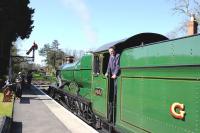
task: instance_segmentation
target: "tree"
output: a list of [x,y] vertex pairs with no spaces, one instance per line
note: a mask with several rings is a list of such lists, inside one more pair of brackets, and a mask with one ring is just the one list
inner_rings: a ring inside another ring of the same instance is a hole
[[34,65],[33,63],[30,63],[30,61],[26,60],[26,58],[22,56],[17,58],[15,57],[20,55],[18,53],[19,49],[17,49],[16,45],[13,45],[11,49],[11,55],[12,55],[11,59],[12,63],[11,62],[12,67],[11,67],[10,71],[12,75],[12,77],[9,77],[13,79],[11,80],[15,80],[16,76],[17,73],[20,72],[20,71],[25,73],[32,69]]
[[77,60],[81,58],[85,53],[85,51],[83,50],[67,49],[65,49],[65,54],[68,56],[73,56],[75,61],[76,60]]
[[[81,58],[85,52],[86,51],[80,50],[65,49],[65,52],[62,51],[64,50],[59,49],[60,43],[59,44],[58,40],[54,40],[51,44],[47,43],[48,44],[44,44],[43,49],[42,47],[39,51],[39,55],[45,57],[45,60],[44,60],[48,66],[47,66],[51,72],[53,72],[59,68],[59,66],[60,66],[64,63],[66,55],[67,56],[74,56],[75,58],[75,60],[77,60]],[[51,69],[52,67],[53,69],[53,70]]]
[[19,37],[22,39],[29,38],[33,28],[32,24],[33,24],[32,16],[35,10],[29,7],[28,6],[29,2],[30,4],[29,0],[1,0],[0,3],[0,49],[1,52],[0,57],[0,62],[4,62],[0,67],[0,75],[6,74],[7,72],[8,65],[10,53],[11,45],[12,47],[12,42],[17,41],[15,40]]
[[174,3],[174,7],[172,9],[173,12],[176,13],[183,15],[186,18],[182,21],[184,22],[181,24],[175,29],[169,33],[168,34],[169,37],[173,38],[186,35],[187,29],[188,18],[189,18],[193,15],[195,15],[196,20],[199,24],[200,22],[200,1],[198,0],[172,0],[174,1],[170,0]]
[[27,6],[31,2],[28,0],[14,0],[16,1],[10,0],[1,0],[0,3],[0,24],[1,34],[3,31],[4,35],[6,31],[7,35],[8,36],[9,36],[10,41],[17,41],[15,40],[19,37],[22,39],[29,38],[33,28],[32,24],[33,24],[32,16],[35,10]]
[[60,49],[59,48],[60,43],[56,40],[55,40],[50,44],[52,45],[48,44],[45,44],[44,47],[39,50],[39,55],[43,56],[47,59],[45,59],[46,64],[51,66],[55,69],[58,69],[59,66],[62,65],[63,61],[65,57],[65,53]]
[[[12,69],[13,73],[16,73],[20,71],[20,64],[18,63],[12,63],[12,65],[13,71]],[[18,50],[16,46],[17,45],[14,45],[11,50],[11,55],[13,56],[17,56],[18,54]],[[15,59],[12,59],[12,62],[15,62]]]
[[189,17],[194,14],[196,18],[197,21],[200,22],[200,1],[198,0],[174,0],[174,5],[175,5],[173,9],[174,12],[177,13],[184,14],[182,15],[187,16]]

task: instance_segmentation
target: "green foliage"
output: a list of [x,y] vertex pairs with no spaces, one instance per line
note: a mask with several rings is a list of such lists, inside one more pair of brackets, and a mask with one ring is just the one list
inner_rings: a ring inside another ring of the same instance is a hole
[[16,16],[17,16],[16,21],[16,29],[17,35],[21,37],[21,39],[29,38],[30,35],[34,26],[32,26],[33,23],[32,16],[34,12],[34,9],[28,7],[29,2],[30,4],[29,0],[18,0],[16,6],[17,4],[16,9],[17,9]]
[[[13,70],[11,70],[15,73],[16,73],[20,71],[20,65],[21,64],[12,62],[12,66]],[[17,54],[18,52],[18,48],[17,50],[16,46],[13,46],[11,50],[11,55],[16,56],[14,55],[19,55]],[[15,61],[15,59],[11,60],[14,61]]]
[[[11,62],[12,66],[12,74],[13,72],[12,76],[12,80],[15,80],[16,76],[16,74],[20,71],[26,73],[31,69],[33,68],[33,64],[31,64],[27,61],[22,62],[18,62],[19,59],[18,58],[14,58],[13,56],[12,60],[12,64]],[[11,50],[11,55],[14,56],[18,56],[18,50],[15,45],[14,45]],[[23,58],[25,57],[21,57],[19,58]]]
[[10,54],[10,50],[12,43],[12,42],[16,41],[16,39],[20,37],[22,39],[29,38],[33,28],[32,24],[33,24],[32,16],[35,10],[27,6],[31,2],[28,0],[0,0],[0,45],[1,53],[2,51],[0,58],[1,65],[0,70],[0,75],[4,75],[8,73],[8,67]]
[[37,72],[33,72],[32,76],[33,74],[33,79],[36,80],[44,80],[45,78],[44,79],[45,75],[44,73]]
[[42,81],[50,83],[56,82],[56,78],[55,75],[46,75],[45,73],[39,72],[33,72],[33,80],[38,81]]
[[31,33],[33,28],[32,24],[33,24],[32,16],[34,12],[34,9],[28,7],[28,4],[31,2],[28,0],[19,0],[15,1],[11,0],[1,0],[0,3],[0,31],[8,33],[10,35],[8,35],[11,42],[14,41],[19,37],[22,39],[29,38],[29,36]]
[[65,57],[65,53],[60,49],[59,48],[60,43],[56,40],[55,40],[50,44],[52,45],[48,44],[45,44],[44,47],[39,50],[39,53],[41,56],[45,56],[46,58],[45,60],[46,64],[51,66],[55,69],[59,69],[58,68],[62,63]]

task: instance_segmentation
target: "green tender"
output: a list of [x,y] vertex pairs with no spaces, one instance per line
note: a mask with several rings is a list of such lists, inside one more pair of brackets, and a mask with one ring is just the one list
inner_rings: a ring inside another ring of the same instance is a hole
[[[158,43],[126,49],[121,55],[121,60],[120,64],[121,68],[121,74],[118,79],[117,112],[117,116],[116,127],[123,132],[134,132],[173,133],[192,133],[190,132],[199,133],[200,131],[200,61],[200,35],[198,35]],[[176,102],[181,103],[185,106],[184,110],[186,114],[183,119],[175,119],[170,113],[170,106]]]

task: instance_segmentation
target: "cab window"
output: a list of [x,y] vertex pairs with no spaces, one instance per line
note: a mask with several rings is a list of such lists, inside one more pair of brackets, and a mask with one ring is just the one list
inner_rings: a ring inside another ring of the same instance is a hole
[[104,75],[106,73],[109,60],[109,53],[105,53],[103,54],[103,58],[102,71]]
[[93,73],[95,74],[99,74],[100,72],[100,60],[98,55],[96,55],[94,56],[93,69]]

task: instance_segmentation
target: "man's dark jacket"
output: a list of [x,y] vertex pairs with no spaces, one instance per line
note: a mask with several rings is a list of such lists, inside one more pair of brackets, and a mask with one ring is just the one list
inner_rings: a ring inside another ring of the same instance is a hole
[[110,74],[115,75],[113,74],[118,75],[120,67],[119,66],[119,62],[120,56],[121,55],[117,54],[114,56],[110,56],[107,69],[107,73]]

